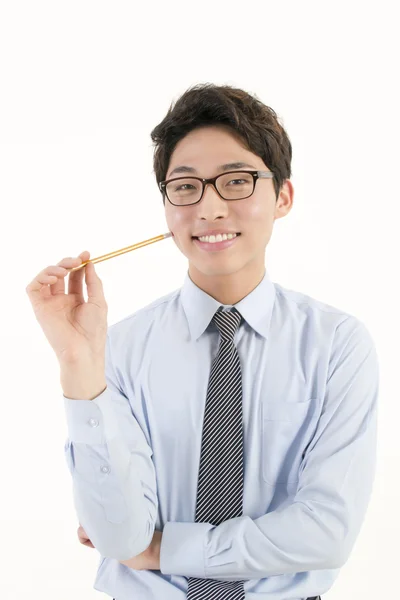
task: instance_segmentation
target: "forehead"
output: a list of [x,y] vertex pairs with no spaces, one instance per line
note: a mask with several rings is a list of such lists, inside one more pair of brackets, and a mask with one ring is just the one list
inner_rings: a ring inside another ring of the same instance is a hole
[[220,125],[216,125],[199,127],[191,131],[183,138],[178,142],[171,156],[167,173],[167,177],[170,177],[172,172],[178,167],[184,166],[192,168],[199,172],[208,173],[213,173],[217,169],[228,163],[241,162],[249,164],[245,168],[265,168],[262,159],[249,150],[238,134],[229,127]]
[[172,155],[190,151],[200,145],[209,146],[230,146],[244,148],[246,147],[244,141],[240,138],[239,134],[230,127],[226,125],[208,125],[200,126],[192,130],[181,139],[177,144]]

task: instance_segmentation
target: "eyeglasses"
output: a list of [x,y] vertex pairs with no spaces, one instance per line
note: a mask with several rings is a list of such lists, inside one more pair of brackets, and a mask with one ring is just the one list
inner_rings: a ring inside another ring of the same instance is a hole
[[206,184],[212,184],[222,199],[229,200],[238,200],[247,198],[253,194],[257,180],[260,178],[274,178],[272,171],[231,171],[223,173],[213,178],[185,177],[179,177],[159,182],[159,188],[162,194],[165,194],[170,203],[176,206],[183,206],[195,204],[201,201],[203,196]]

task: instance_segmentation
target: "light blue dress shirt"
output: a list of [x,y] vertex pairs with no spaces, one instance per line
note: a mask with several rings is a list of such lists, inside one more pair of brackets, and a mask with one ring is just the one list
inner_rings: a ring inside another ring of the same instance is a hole
[[[183,286],[108,327],[106,355],[106,390],[92,401],[64,398],[68,430],[65,455],[72,478],[74,504],[78,520],[101,555],[94,587],[118,600],[185,600],[189,576],[227,581],[244,580],[246,600],[302,600],[328,591],[351,552],[366,513],[375,477],[379,367],[374,343],[365,325],[352,315],[271,281],[266,271],[263,279],[251,293],[235,305],[244,319],[235,337],[242,368],[244,440],[244,482],[243,515],[216,525],[195,522],[196,496],[204,410],[211,364],[218,350],[219,333],[211,319],[221,304],[194,284],[187,273]],[[150,545],[155,529],[163,531],[159,570],[135,570],[119,563],[142,552]]]

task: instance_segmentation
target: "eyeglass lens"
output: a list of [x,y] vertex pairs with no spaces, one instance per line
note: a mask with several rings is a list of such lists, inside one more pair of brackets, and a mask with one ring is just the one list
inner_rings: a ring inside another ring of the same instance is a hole
[[[216,181],[216,186],[218,191],[224,199],[231,200],[246,198],[252,194],[254,187],[254,179],[252,175],[245,172],[236,172],[221,175]],[[202,182],[191,177],[181,178],[167,183],[166,190],[168,197],[173,204],[180,205],[185,205],[197,202],[200,198],[202,191]]]

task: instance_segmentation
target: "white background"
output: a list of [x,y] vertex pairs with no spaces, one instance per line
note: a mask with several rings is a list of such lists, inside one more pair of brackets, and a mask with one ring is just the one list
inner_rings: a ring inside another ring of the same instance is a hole
[[[48,1],[24,2],[5,0],[0,7],[0,92],[1,304],[3,320],[1,331],[1,395],[0,444],[2,493],[0,497],[1,559],[0,595],[2,599],[89,600],[107,597],[92,588],[99,557],[98,551],[79,544],[76,533],[78,522],[73,508],[71,479],[63,455],[66,427],[58,362],[33,313],[25,288],[42,268],[89,249],[92,258],[168,231],[153,171],[150,131],[162,120],[172,102],[191,85],[207,82],[236,85],[255,95],[277,112],[293,144],[292,180],[295,192],[293,209],[287,217],[277,221],[266,254],[267,269],[272,280],[354,314],[367,325],[376,343],[381,365],[379,457],[374,490],[364,526],[351,556],[325,600],[397,598],[400,524],[398,346],[400,332],[398,298],[399,162],[398,27],[394,2],[202,2],[160,2]],[[171,238],[96,265],[109,307],[110,325],[153,300],[181,286],[188,265]]]

